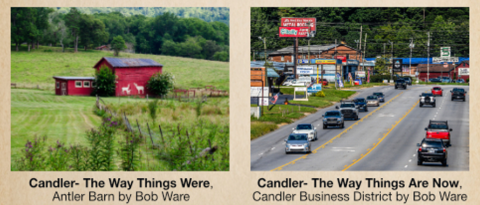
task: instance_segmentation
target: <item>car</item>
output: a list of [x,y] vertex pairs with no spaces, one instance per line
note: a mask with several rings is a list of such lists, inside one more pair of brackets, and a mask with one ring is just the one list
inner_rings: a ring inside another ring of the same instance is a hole
[[431,91],[434,96],[443,96],[443,89],[440,87],[433,87]]
[[283,140],[286,142],[285,147],[285,153],[287,154],[293,152],[298,152],[311,153],[311,144],[309,140],[308,141],[308,136],[305,134],[290,134],[287,139]]
[[448,77],[442,77],[440,78],[441,82],[445,83],[449,83],[453,81]]
[[322,114],[323,120],[323,129],[329,128],[327,127],[329,126],[339,126],[340,128],[344,128],[344,120],[343,115],[340,111],[334,110],[330,110],[332,111],[327,111],[323,116]]
[[407,85],[412,85],[412,79],[409,77],[403,77],[403,81],[404,79]]
[[458,79],[457,78],[456,83],[465,83],[465,80],[463,79]]
[[419,96],[420,98],[419,107],[423,107],[423,105],[428,104],[428,105],[432,105],[434,108],[436,105],[436,100],[433,95],[432,93],[423,93]]
[[378,107],[380,103],[377,96],[373,95],[369,96],[368,95],[366,99],[367,103],[367,106],[374,106]]
[[359,113],[357,107],[353,101],[345,101],[341,100],[340,103],[340,107],[336,105],[336,109],[340,109],[339,110],[342,114],[344,118],[353,118],[354,120],[358,120],[359,116]]
[[317,136],[316,128],[311,124],[298,124],[296,128],[293,128],[293,134],[307,134],[309,142],[310,141],[316,140],[318,139]]
[[368,112],[367,101],[366,102],[365,98],[356,98],[353,100],[355,104],[359,110],[364,110],[362,111]]
[[383,93],[381,92],[374,92],[373,95],[377,96],[380,103],[381,102],[385,102],[385,98]]
[[466,99],[466,94],[467,92],[462,88],[454,88],[450,91],[451,93],[451,101],[455,100],[456,99],[462,99],[464,102]]
[[407,88],[407,84],[406,84],[405,80],[401,79],[397,79],[395,83],[395,89],[401,88],[405,89]]
[[418,148],[417,153],[417,165],[422,165],[424,161],[431,162],[441,162],[443,166],[447,166],[447,160],[448,154],[447,150],[445,146],[440,139],[423,139],[422,142],[417,144]]
[[428,81],[433,82],[442,82],[441,79],[437,78],[432,78]]
[[429,139],[433,138],[436,139],[441,139],[447,146],[451,146],[451,142],[450,133],[452,130],[448,125],[448,121],[438,121],[430,120],[428,125],[429,126],[425,128],[426,134],[426,138]]

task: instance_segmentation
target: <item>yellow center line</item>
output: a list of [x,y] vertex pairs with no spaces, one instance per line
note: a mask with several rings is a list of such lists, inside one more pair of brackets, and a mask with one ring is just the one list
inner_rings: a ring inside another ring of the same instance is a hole
[[366,156],[378,146],[390,133],[410,112],[418,105],[419,101],[416,101],[412,107],[393,125],[391,129],[388,129],[388,132],[384,134],[385,135],[381,138],[379,140],[377,143],[374,143],[372,148],[368,148],[366,153],[365,154],[361,154],[361,157],[357,160],[354,161],[354,162],[347,166],[348,165],[343,166],[346,167],[341,171],[344,171],[348,169],[352,166],[358,162]]
[[283,167],[293,164],[297,163],[295,162],[301,159],[306,159],[307,156],[311,154],[316,154],[319,149],[321,149],[325,148],[326,145],[333,142],[333,140],[338,138],[343,134],[347,133],[353,126],[358,125],[358,121],[362,121],[370,116],[378,110],[382,108],[391,102],[404,92],[402,91],[394,97],[387,102],[386,102],[382,105],[365,116],[363,117],[355,123],[350,126],[334,137],[322,145],[318,147],[314,150],[312,150],[312,153],[308,154],[306,154],[296,159],[278,167],[274,169],[270,170],[271,171],[278,171],[283,169]]

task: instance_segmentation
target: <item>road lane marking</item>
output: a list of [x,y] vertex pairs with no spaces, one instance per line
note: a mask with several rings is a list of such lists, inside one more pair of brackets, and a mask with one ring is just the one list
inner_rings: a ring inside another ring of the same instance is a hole
[[[333,140],[338,138],[342,135],[348,132],[349,129],[358,124],[358,120],[357,122],[353,124],[331,139],[322,145],[318,147],[314,150],[312,150],[312,153],[308,154],[306,154],[296,159],[278,167],[274,169],[270,170],[271,171],[278,171],[283,169],[283,167],[293,164],[295,164],[295,162],[301,159],[305,159],[306,157],[307,156],[311,154],[316,154],[319,149],[321,149],[325,148],[326,145],[333,142]],[[361,120],[365,119],[369,117],[374,113],[385,106],[391,102],[403,93],[403,91],[402,91],[394,97],[389,100],[389,101],[378,107],[374,110],[360,119]]]
[[369,149],[366,153],[357,160],[346,167],[341,171],[344,171],[348,169],[355,164],[361,160],[377,147],[385,138],[385,137],[389,135],[392,130],[410,113],[417,105],[419,102],[418,100],[406,113],[406,115],[405,115],[398,120],[393,126],[392,124],[392,128],[388,130],[388,132],[378,141],[380,142],[374,143],[373,147]]

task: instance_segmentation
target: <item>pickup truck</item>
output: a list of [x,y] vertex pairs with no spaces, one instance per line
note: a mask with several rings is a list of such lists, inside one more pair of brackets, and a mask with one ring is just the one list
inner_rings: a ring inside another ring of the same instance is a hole
[[451,137],[450,133],[452,130],[448,125],[448,121],[438,121],[430,120],[428,125],[429,126],[425,128],[426,134],[426,139],[432,139],[430,138],[437,139],[441,139],[447,146],[451,146]]

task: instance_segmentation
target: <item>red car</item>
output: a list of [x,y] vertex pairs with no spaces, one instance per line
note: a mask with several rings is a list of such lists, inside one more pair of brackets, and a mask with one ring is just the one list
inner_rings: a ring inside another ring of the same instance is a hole
[[[323,86],[327,86],[328,85],[328,81],[325,79],[321,79],[323,80],[319,80],[319,82],[321,82]],[[317,81],[315,80],[314,82],[316,83]]]
[[431,91],[434,96],[443,96],[443,89],[440,87],[433,87],[432,91]]
[[440,139],[448,146],[452,145],[451,144],[450,131],[451,133],[452,129],[448,127],[448,121],[436,121],[430,120],[427,128],[425,128],[426,132],[426,138],[429,139],[433,138],[434,139]]

